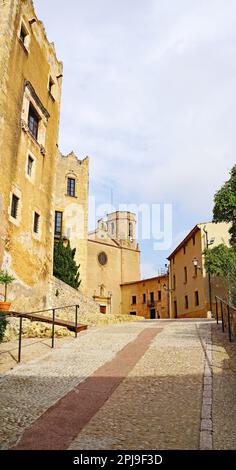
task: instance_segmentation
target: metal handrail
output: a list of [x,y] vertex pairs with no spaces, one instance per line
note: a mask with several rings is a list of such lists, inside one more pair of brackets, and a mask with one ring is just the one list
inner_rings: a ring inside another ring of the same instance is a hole
[[[228,302],[221,298],[217,296],[215,296],[216,306],[216,316],[217,324],[219,324],[219,304],[220,306],[220,310],[222,326],[222,331],[224,332],[226,327],[228,326],[228,332],[229,340],[231,343],[232,339],[232,328],[231,324],[232,316],[231,312],[232,310],[236,313],[236,307],[233,306]],[[227,306],[227,318],[226,322],[225,322],[223,305]]]
[[229,305],[230,308],[236,311],[236,307],[235,307],[225,300],[219,297],[220,296],[215,296],[216,299],[227,305]]
[[52,320],[48,321],[47,321],[45,317],[45,323],[52,323],[52,344],[51,348],[54,348],[55,344],[54,337],[55,339],[55,325],[56,317],[55,313],[59,310],[63,310],[67,308],[75,308],[75,337],[76,339],[78,335],[77,331],[78,321],[78,312],[79,308],[80,308],[78,304],[75,304],[71,305],[63,306],[59,307],[55,307],[48,309],[38,311],[30,312],[26,312],[2,311],[2,319],[0,316],[0,320],[14,315],[19,315],[19,332],[18,355],[18,363],[22,362],[21,361],[21,356],[22,336],[22,332],[23,318],[27,319],[30,315],[38,314],[39,313],[52,312]]
[[74,305],[70,305],[59,307],[54,307],[47,309],[35,311],[29,312],[21,312],[9,311],[8,314],[12,314],[10,313],[17,314],[24,314],[31,315],[40,313],[49,312],[55,310],[55,311],[63,309],[76,307],[76,304],[72,304]]

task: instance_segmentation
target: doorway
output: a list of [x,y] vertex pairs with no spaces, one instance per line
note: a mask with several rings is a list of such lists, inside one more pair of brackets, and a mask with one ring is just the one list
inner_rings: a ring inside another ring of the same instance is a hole
[[155,309],[150,309],[150,319],[156,319],[156,313]]
[[174,318],[177,318],[178,314],[177,302],[175,299],[174,304]]

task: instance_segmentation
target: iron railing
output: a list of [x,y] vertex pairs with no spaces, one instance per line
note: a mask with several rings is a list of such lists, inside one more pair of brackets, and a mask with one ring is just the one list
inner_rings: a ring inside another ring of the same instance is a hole
[[221,320],[222,327],[222,331],[224,332],[228,329],[228,335],[230,343],[232,341],[233,329],[233,320],[234,316],[236,322],[236,308],[229,304],[228,302],[217,296],[215,296],[216,306],[216,318],[217,324],[219,324],[219,320]]
[[[78,317],[79,305],[77,304],[75,305],[69,305],[60,307],[56,307],[44,310],[35,311],[31,312],[8,312],[2,311],[2,316],[0,316],[0,320],[4,319],[8,317],[19,317],[19,326],[18,349],[18,363],[22,362],[21,361],[22,337],[22,333],[23,319],[26,319],[40,322],[40,318],[33,317],[33,316],[41,313],[45,313],[52,312],[52,319],[47,319],[41,320],[45,323],[49,323],[52,324],[52,333],[51,340],[52,338],[51,348],[55,348],[55,323],[57,322],[56,317],[56,312],[59,310],[64,310],[70,308],[75,308],[75,321],[74,325],[75,331],[75,339],[78,335],[77,328],[78,330]],[[69,328],[69,325],[66,325],[67,321],[65,319],[65,324],[58,325],[64,327]],[[64,321],[60,318],[61,322]]]

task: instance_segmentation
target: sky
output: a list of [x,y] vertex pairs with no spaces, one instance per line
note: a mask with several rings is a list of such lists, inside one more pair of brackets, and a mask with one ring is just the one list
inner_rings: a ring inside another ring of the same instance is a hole
[[236,4],[235,0],[68,0],[34,0],[36,14],[44,23],[49,41],[55,43],[57,55],[64,65],[63,87],[59,145],[65,155],[73,149],[80,159],[90,155],[90,195],[96,199],[96,205],[113,202],[116,211],[120,204],[152,205],[161,204],[161,223],[164,227],[163,212],[164,203],[172,205],[172,242],[154,250],[154,239],[144,240],[140,234],[142,277],[157,275],[166,262],[166,258],[187,233],[198,223],[212,220],[213,196],[229,176],[229,172],[236,161]]

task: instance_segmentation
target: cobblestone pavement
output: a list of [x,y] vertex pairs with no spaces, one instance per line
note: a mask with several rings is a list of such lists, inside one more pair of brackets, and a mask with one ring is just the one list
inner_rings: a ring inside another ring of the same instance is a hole
[[114,325],[107,327],[93,328],[87,332],[80,334],[77,340],[73,339],[60,348],[52,351],[40,358],[16,367],[0,376],[0,448],[5,449],[14,445],[21,435],[23,431],[27,428],[50,407],[103,364],[113,359],[117,352],[136,337],[143,328],[143,324],[135,324],[124,326]]
[[222,333],[220,324],[217,328],[215,324],[212,329],[213,368],[213,448],[221,450],[236,449],[236,340],[234,339],[232,343],[229,342],[227,333]]
[[[213,448],[235,448],[236,440],[234,429],[236,420],[235,397],[235,344],[230,346],[227,339],[212,321],[181,321],[152,321],[93,328],[80,335],[77,340],[72,339],[59,348],[29,363],[18,366],[2,375],[0,383],[0,444],[2,449],[10,448],[19,442],[19,448],[27,448],[27,441],[24,437],[28,431],[37,433],[37,424],[40,430],[58,427],[61,440],[61,448],[80,449],[189,449],[212,448],[212,430],[208,423],[213,416]],[[213,355],[213,404],[211,381],[212,374],[211,357]],[[82,424],[80,397],[83,401],[84,415]],[[70,426],[80,430],[72,436]],[[54,440],[50,438],[48,448],[54,448]],[[58,446],[58,434],[55,438]]]
[[[23,338],[22,341],[21,359],[21,363],[23,364],[42,357],[48,354],[51,348],[52,339],[46,338],[28,338],[30,339]],[[16,367],[18,360],[18,340],[13,340],[15,341],[5,342],[0,344],[0,375]],[[73,338],[68,336],[59,339],[55,338],[55,348],[58,349],[64,346],[64,344],[73,341]]]
[[163,331],[155,338],[150,347],[128,376],[70,446],[70,449],[198,449],[200,436],[204,354],[202,344],[199,339],[199,333],[203,342],[210,326],[206,324],[191,322],[168,322],[164,327]]

